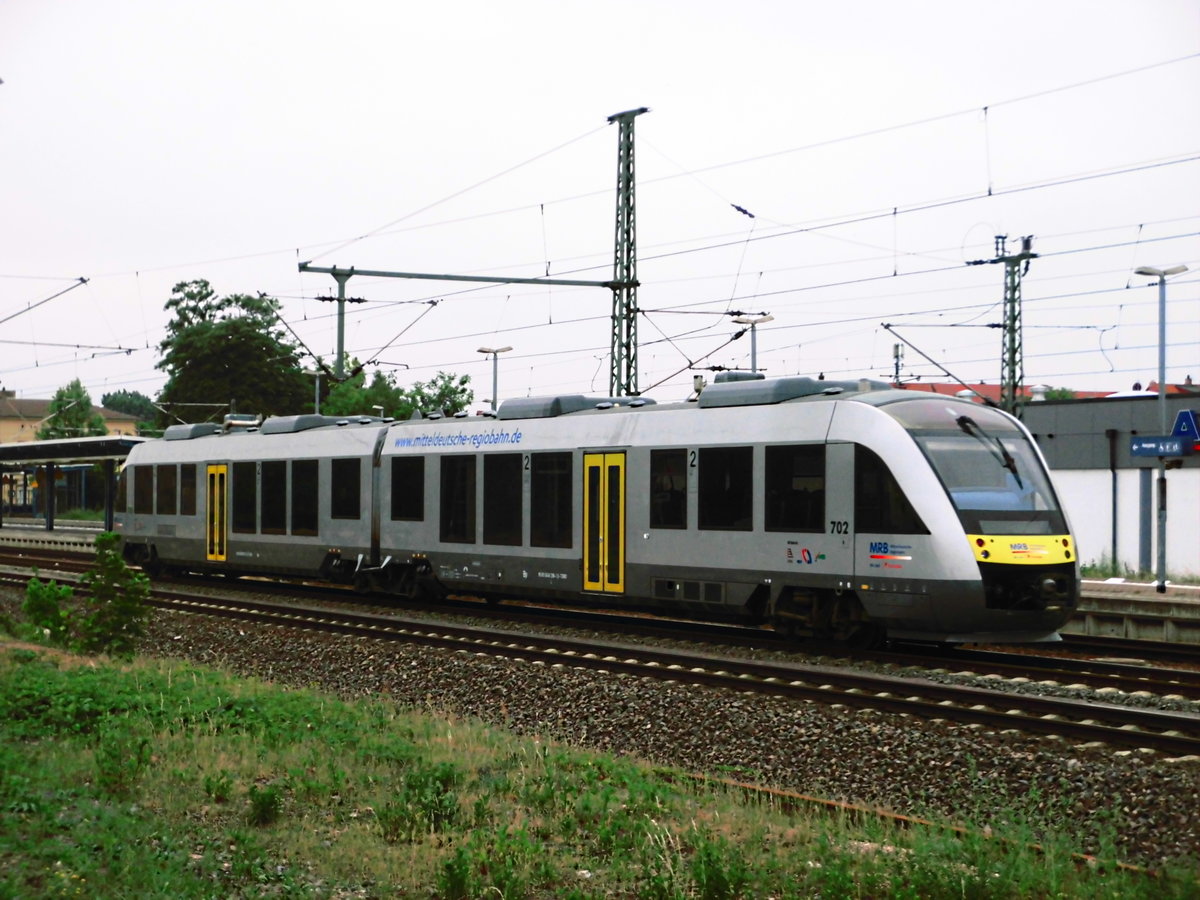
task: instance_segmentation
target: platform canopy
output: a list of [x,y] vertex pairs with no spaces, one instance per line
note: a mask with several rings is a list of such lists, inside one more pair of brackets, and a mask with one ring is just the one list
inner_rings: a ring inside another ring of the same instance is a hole
[[6,468],[33,465],[82,463],[125,459],[132,448],[148,438],[134,436],[109,436],[102,436],[8,443],[0,444],[0,467]]

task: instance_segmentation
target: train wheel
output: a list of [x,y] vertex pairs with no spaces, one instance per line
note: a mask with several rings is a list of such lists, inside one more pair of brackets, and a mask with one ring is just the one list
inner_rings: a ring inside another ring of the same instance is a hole
[[884,630],[876,623],[870,621],[857,596],[848,591],[835,597],[829,614],[827,635],[830,640],[858,649],[869,649],[881,645],[886,637]]
[[785,589],[777,602],[771,618],[774,629],[785,636],[788,640],[797,641],[811,636],[811,619],[814,601],[812,595],[805,593],[798,593],[792,589]]
[[138,562],[145,574],[151,578],[157,578],[163,574],[164,568],[153,545],[144,545],[138,554]]

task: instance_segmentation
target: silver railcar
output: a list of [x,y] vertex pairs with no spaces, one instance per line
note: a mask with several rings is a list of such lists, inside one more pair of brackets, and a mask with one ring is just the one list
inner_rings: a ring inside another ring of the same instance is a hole
[[435,597],[446,592],[683,611],[695,615],[765,622],[798,634],[853,641],[900,639],[946,642],[1052,640],[1079,598],[1078,566],[1071,534],[1037,447],[1017,419],[971,402],[897,389],[880,382],[829,382],[799,377],[713,384],[688,404],[568,396],[506,400],[495,417],[421,417],[407,422],[302,415],[269,419],[255,430],[180,425],[131,451],[116,522],[129,558],[150,568],[300,574],[356,583],[364,589]]

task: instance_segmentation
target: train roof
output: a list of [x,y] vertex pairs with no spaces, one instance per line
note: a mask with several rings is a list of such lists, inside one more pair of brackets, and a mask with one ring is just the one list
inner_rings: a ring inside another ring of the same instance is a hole
[[769,405],[804,399],[833,399],[878,392],[894,392],[892,386],[882,381],[867,379],[848,381],[829,381],[803,376],[790,376],[776,379],[721,379],[704,389],[694,402],[657,405],[653,399],[642,397],[589,397],[582,395],[518,398],[503,401],[496,416],[502,420],[544,418],[617,408],[645,408],[674,409],[686,406],[703,409]]
[[[682,409],[719,409],[774,405],[793,401],[814,402],[852,399],[878,406],[904,400],[929,399],[929,395],[910,393],[879,380],[867,379],[833,381],[802,376],[788,376],[779,378],[719,378],[690,401],[660,404],[648,397],[612,397],[575,394],[507,399],[488,418],[509,421],[543,419],[621,411],[662,411]],[[478,422],[480,418],[461,413],[449,417],[439,412],[423,414],[418,411],[406,423],[373,416],[338,416],[311,414],[272,417],[260,422],[256,420],[174,425],[167,428],[162,438],[167,441],[179,441],[236,434],[286,435],[318,430],[338,431],[344,429],[356,430],[370,426],[441,424],[451,421]]]

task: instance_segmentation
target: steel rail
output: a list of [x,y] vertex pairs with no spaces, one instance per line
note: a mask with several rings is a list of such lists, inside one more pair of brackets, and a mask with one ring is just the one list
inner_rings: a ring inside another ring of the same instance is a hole
[[815,665],[771,663],[578,638],[521,634],[498,629],[403,620],[399,618],[273,603],[155,592],[151,602],[161,608],[280,626],[421,645],[501,657],[542,665],[565,666],[763,694],[954,721],[1128,747],[1147,747],[1173,756],[1200,755],[1200,716],[1093,702],[1010,693]]

